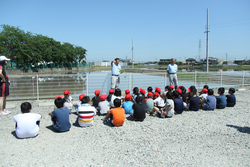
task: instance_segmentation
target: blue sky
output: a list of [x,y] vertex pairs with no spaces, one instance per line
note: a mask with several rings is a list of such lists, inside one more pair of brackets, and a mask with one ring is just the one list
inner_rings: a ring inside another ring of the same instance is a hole
[[207,8],[209,8],[209,23],[210,27],[209,40],[209,56],[221,59],[226,60],[226,52],[229,60],[250,59],[250,0],[178,0],[174,1],[166,0],[64,0],[42,0],[38,1],[30,0],[0,0],[0,24],[7,24],[13,26],[18,26],[25,31],[29,31],[33,33],[45,35],[61,42],[68,42],[87,49],[87,61],[92,61],[111,60],[117,57],[122,58],[132,58],[132,38],[134,49],[134,60],[138,62],[152,61],[156,61],[162,58],[175,58],[179,61],[183,61],[187,58],[198,58],[199,52],[199,40],[201,40],[201,58],[205,58],[206,38],[205,29],[207,14]]

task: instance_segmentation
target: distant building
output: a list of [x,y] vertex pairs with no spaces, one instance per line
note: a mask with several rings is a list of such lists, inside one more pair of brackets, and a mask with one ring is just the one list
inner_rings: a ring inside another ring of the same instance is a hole
[[160,62],[163,62],[161,63],[166,62],[172,62],[172,58],[170,59],[160,59],[159,63]]
[[193,58],[190,58],[186,59],[186,64],[190,65],[191,64],[196,64],[198,62]]
[[250,64],[250,60],[236,60],[232,63],[237,64]]
[[[213,57],[209,57],[209,64],[212,63],[217,63],[218,61],[218,59]],[[200,63],[206,63],[206,59],[202,59],[201,58]]]

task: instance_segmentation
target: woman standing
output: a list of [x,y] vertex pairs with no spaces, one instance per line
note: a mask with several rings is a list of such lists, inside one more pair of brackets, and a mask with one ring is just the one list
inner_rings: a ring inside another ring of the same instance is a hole
[[0,115],[6,115],[10,113],[7,109],[6,111],[6,98],[9,94],[9,83],[8,78],[6,74],[5,67],[6,64],[7,66],[7,61],[11,60],[7,58],[4,56],[0,56]]

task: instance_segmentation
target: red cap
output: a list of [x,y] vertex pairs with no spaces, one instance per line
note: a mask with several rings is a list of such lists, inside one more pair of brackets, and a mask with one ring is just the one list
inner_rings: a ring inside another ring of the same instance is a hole
[[95,95],[98,95],[102,92],[100,90],[96,90],[95,93]]
[[158,96],[159,94],[160,93],[156,92],[154,93],[154,97]]
[[130,94],[130,90],[128,89],[126,89],[125,92],[126,96],[128,94]]
[[58,94],[55,98],[55,99],[59,98],[59,97],[63,99],[63,96],[59,95]]
[[177,89],[177,91],[180,93],[178,94],[182,94],[182,90],[181,89]]
[[203,88],[202,91],[206,93],[209,91],[205,88]]
[[149,97],[149,96],[153,97],[153,93],[152,92],[148,92],[147,96]]
[[129,100],[133,97],[129,94],[128,94],[125,96],[125,100]]
[[100,100],[103,101],[109,96],[105,94],[101,94],[103,95],[100,95]]
[[181,86],[178,86],[179,89]]
[[155,91],[159,93],[161,92],[161,89],[159,87],[155,87]]
[[109,92],[110,94],[114,94],[114,89],[110,89]]
[[79,97],[80,102],[84,96],[87,96],[85,94],[81,94]]
[[70,91],[66,90],[64,91],[64,95],[66,95],[70,94]]
[[144,89],[140,88],[140,93],[144,95],[146,92]]
[[170,85],[170,88],[173,89],[174,89],[174,86]]

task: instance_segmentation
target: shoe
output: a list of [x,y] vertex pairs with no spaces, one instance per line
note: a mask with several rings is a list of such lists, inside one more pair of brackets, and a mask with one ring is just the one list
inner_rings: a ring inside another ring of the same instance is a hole
[[4,112],[8,114],[12,113],[10,112],[12,111],[5,110]]
[[10,113],[7,113],[4,111],[0,113],[0,115],[8,115]]

